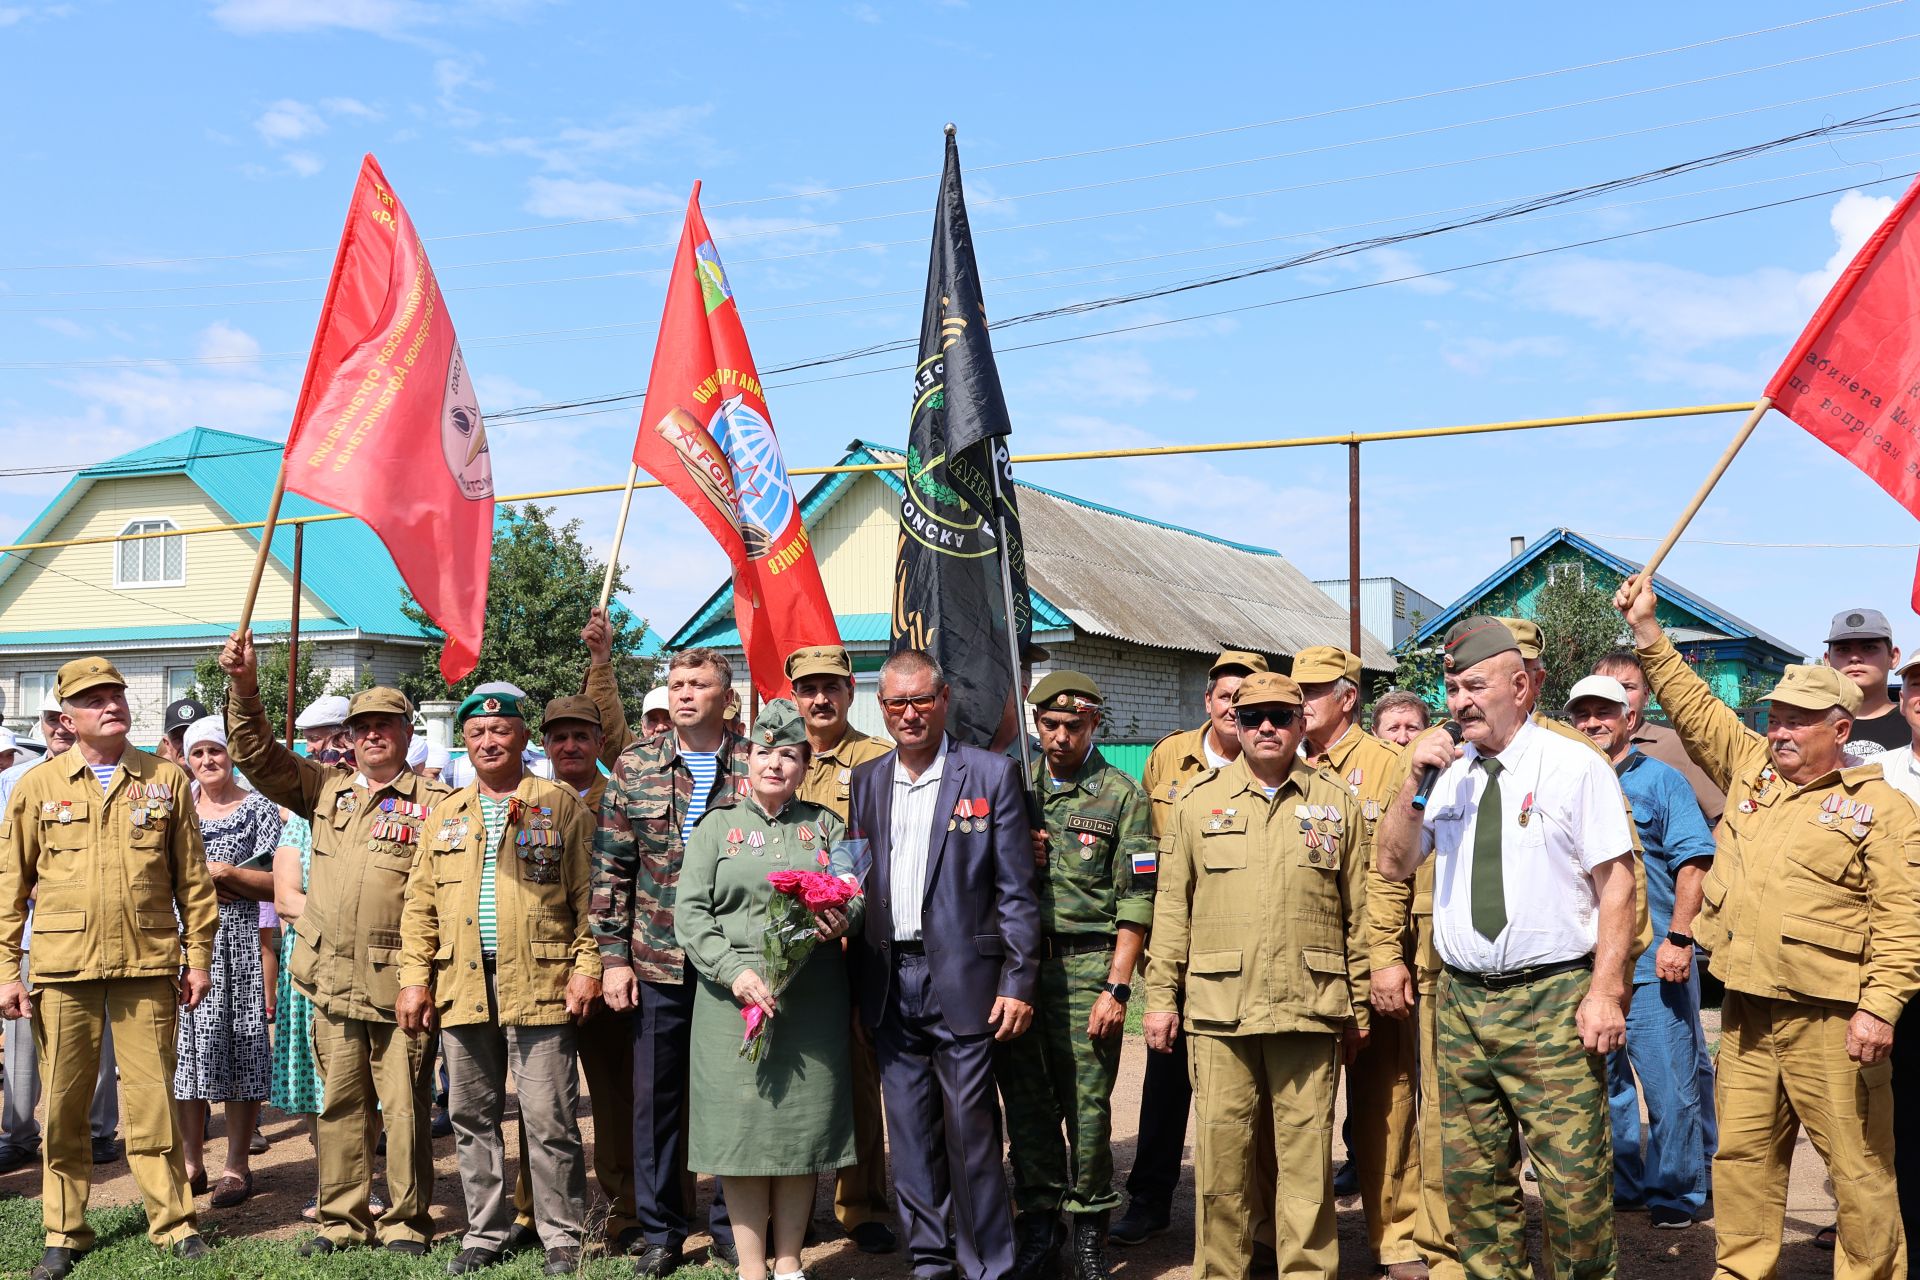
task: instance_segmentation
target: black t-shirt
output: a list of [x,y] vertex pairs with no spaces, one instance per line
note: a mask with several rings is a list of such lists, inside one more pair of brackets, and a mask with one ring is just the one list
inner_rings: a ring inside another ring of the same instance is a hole
[[1883,715],[1870,718],[1856,718],[1853,722],[1848,747],[1857,754],[1865,754],[1874,747],[1885,749],[1911,746],[1913,740],[1911,728],[1897,705]]

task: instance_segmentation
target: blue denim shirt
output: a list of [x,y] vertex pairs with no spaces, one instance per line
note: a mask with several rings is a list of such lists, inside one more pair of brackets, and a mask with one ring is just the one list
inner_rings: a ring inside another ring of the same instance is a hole
[[1637,961],[1633,978],[1636,984],[1656,982],[1655,952],[1669,930],[1675,900],[1677,871],[1688,862],[1713,859],[1716,844],[1690,785],[1676,769],[1631,747],[1627,756],[1615,766],[1621,787],[1630,804],[1644,851],[1649,909],[1655,942]]

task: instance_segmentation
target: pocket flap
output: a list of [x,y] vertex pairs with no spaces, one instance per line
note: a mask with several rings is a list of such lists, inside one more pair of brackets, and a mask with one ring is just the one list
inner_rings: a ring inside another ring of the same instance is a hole
[[1343,953],[1321,948],[1303,948],[1302,954],[1306,968],[1317,974],[1346,976],[1347,966]]
[[390,930],[370,930],[367,939],[369,949],[380,949],[397,951],[402,945],[401,935],[398,931]]
[[1244,954],[1239,950],[1219,950],[1194,953],[1189,963],[1188,970],[1191,975],[1219,975],[1240,973]]
[[1857,957],[1864,952],[1866,934],[1862,931],[1794,915],[1783,915],[1781,925],[1782,937],[1808,943],[1848,955]]
[[439,961],[446,961],[452,958],[454,950],[454,943],[449,941],[442,944],[435,953],[434,960]]
[[1702,887],[1703,899],[1707,904],[1717,909],[1723,905],[1728,892],[1728,884],[1710,872],[1703,881]]
[[1004,939],[995,933],[986,935],[976,935],[973,939],[976,952],[981,955],[1001,956],[1005,954],[1005,946]]
[[570,944],[563,942],[535,941],[530,944],[532,956],[536,959],[545,960],[565,960],[570,957],[572,950]]
[[69,815],[68,824],[84,822],[87,818],[89,811],[89,802],[82,800],[72,801],[48,802],[42,804],[41,817],[42,822],[59,824],[63,813]]
[[368,946],[366,953],[369,960],[374,966],[393,966],[399,964],[400,954],[397,948],[376,947]]
[[531,922],[534,937],[543,941],[557,941],[564,945],[568,945],[574,933],[573,921],[545,912],[534,915]]
[[[143,930],[149,930],[174,932],[178,930],[178,922],[172,910],[164,911],[140,910],[135,913],[137,927]],[[36,920],[36,928],[40,927]]]
[[87,914],[84,909],[55,911],[36,911],[33,918],[32,927],[35,933],[80,932],[85,928]]

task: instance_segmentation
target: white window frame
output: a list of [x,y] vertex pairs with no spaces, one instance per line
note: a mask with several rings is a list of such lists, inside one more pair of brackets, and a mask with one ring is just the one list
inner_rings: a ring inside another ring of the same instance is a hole
[[[195,684],[195,667],[166,667],[164,674],[164,689],[167,704],[187,696],[187,691]],[[176,692],[174,682],[176,675],[185,676],[185,686]]]
[[[180,573],[177,578],[151,579],[128,579],[122,576],[122,552],[128,546],[142,547],[149,542],[159,545],[162,570],[165,561],[168,538],[144,538],[132,543],[121,541],[113,544],[113,580],[116,589],[141,589],[179,587],[186,584],[186,547],[184,537],[175,532],[174,538],[179,543]],[[138,516],[128,520],[119,533],[122,538],[131,533],[144,531],[140,526],[159,525],[178,531],[179,525],[166,515],[155,514]]]
[[17,705],[18,716],[28,719],[37,724],[42,714],[42,708],[54,689],[57,674],[55,670],[37,671],[23,671],[16,676],[19,698]]

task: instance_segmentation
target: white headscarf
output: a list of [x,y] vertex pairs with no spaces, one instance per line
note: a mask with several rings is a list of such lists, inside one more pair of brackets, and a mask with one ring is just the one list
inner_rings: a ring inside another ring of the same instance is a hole
[[214,741],[224,750],[228,744],[228,737],[224,726],[218,717],[209,716],[193,722],[185,731],[182,748],[183,754],[190,754],[193,748],[201,742]]
[[409,768],[416,769],[428,763],[431,752],[429,741],[423,736],[415,736],[410,740],[406,760]]

